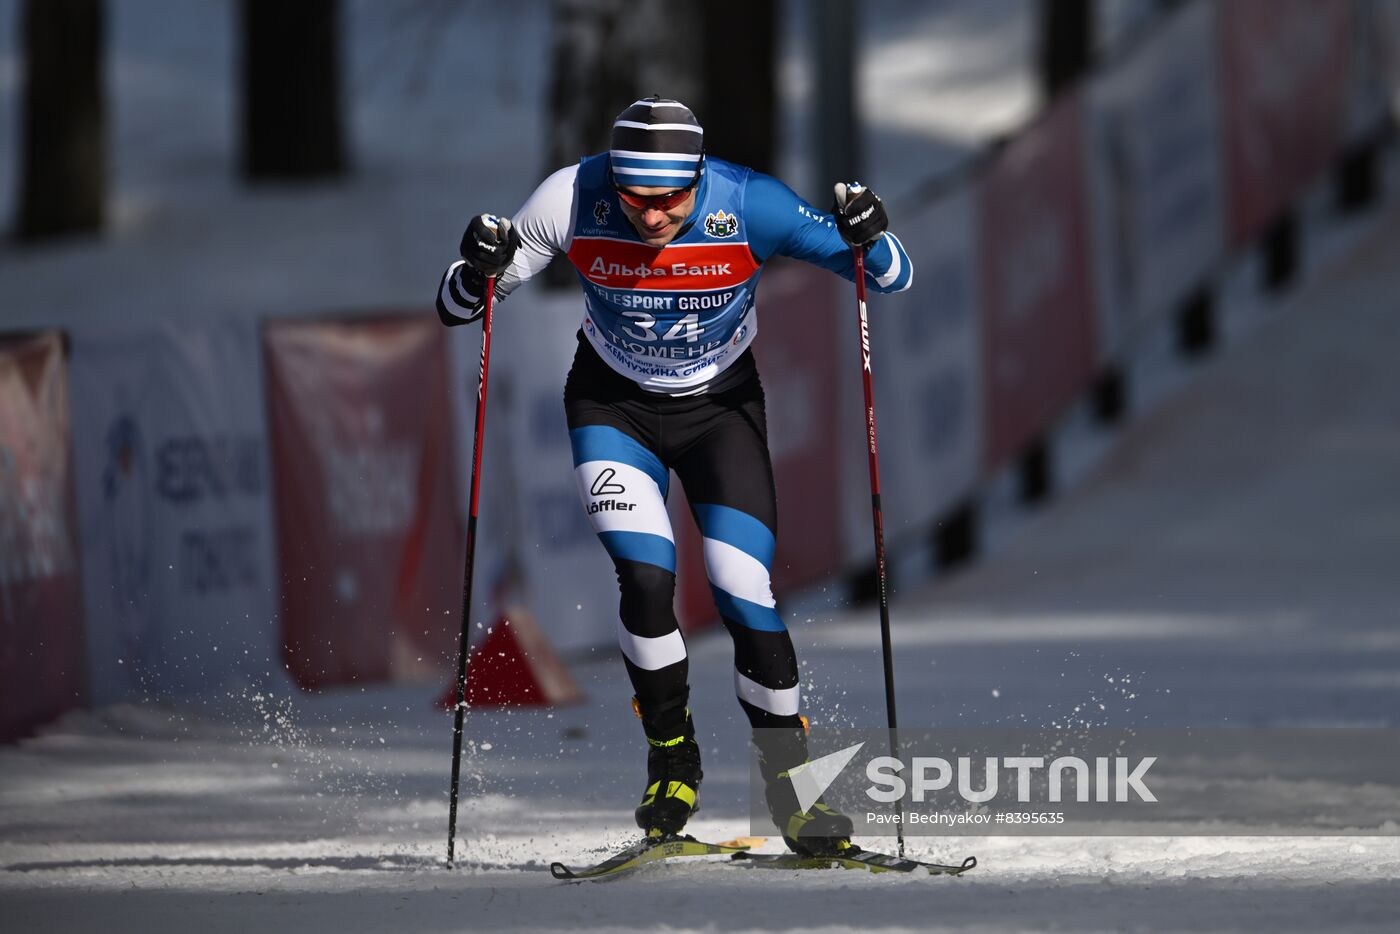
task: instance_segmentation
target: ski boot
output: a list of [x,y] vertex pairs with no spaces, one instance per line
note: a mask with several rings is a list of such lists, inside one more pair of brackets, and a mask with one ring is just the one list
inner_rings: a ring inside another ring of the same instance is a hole
[[634,697],[634,711],[642,721],[649,748],[647,765],[648,783],[641,802],[635,811],[636,823],[650,837],[680,834],[691,814],[699,808],[698,791],[702,777],[700,754],[689,712],[685,705],[689,695],[684,696],[653,709],[643,709]]
[[802,727],[756,730],[754,735],[759,754],[760,771],[765,783],[765,797],[771,817],[787,845],[796,854],[811,857],[854,855],[861,850],[849,840],[854,826],[849,818],[829,806],[819,797],[807,811],[802,810],[789,775],[790,771],[807,762],[806,722],[804,717]]

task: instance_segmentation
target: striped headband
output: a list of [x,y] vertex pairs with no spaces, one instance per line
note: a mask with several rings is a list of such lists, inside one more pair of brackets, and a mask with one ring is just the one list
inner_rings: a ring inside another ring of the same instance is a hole
[[620,186],[639,187],[682,188],[690,184],[697,174],[703,151],[703,130],[689,108],[676,101],[653,96],[633,103],[618,116],[613,125],[611,137],[610,161],[615,183]]

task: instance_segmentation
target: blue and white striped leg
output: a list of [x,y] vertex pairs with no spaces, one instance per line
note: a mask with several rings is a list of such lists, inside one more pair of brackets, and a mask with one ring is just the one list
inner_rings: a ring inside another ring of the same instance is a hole
[[619,642],[637,699],[644,709],[658,707],[686,694],[688,673],[686,646],[673,611],[676,561],[674,539],[665,503],[669,474],[655,453],[630,435],[612,426],[586,425],[570,431],[578,492],[592,526],[614,562],[621,591],[618,627]]
[[703,537],[704,556],[712,593],[725,625],[735,643],[735,685],[738,698],[753,727],[783,727],[799,725],[800,694],[798,668],[791,639],[777,611],[770,580],[775,543],[772,531],[759,519],[731,507],[713,504],[696,504],[693,509]]

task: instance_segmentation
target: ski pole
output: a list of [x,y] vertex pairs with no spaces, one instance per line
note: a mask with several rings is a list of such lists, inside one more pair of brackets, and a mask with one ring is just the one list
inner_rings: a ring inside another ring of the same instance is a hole
[[[875,410],[867,307],[863,246],[853,246],[856,292],[859,315],[868,458],[873,520],[886,704],[891,756],[899,760],[895,690],[893,678],[891,640],[888,598],[888,574],[884,543]],[[901,800],[895,800],[898,855],[903,857],[905,853]]]
[[466,707],[467,671],[470,635],[469,627],[479,498],[488,372],[490,355],[493,302],[496,277],[486,277],[482,345],[468,516],[461,616],[461,630],[457,674],[457,700],[454,717],[453,752],[450,793],[447,867],[453,867],[457,814],[464,714]]

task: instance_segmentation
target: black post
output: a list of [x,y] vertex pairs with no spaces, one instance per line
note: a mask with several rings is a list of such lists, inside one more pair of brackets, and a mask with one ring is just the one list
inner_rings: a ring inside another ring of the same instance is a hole
[[1342,214],[1356,213],[1375,202],[1380,191],[1380,134],[1376,133],[1350,147],[1343,153],[1335,173],[1336,206]]
[[23,135],[16,233],[20,239],[31,240],[76,233],[96,233],[103,227],[106,189],[105,106],[103,81],[104,7],[100,0],[28,0],[23,7],[24,48]]
[[1047,102],[1070,87],[1088,71],[1092,62],[1094,37],[1093,23],[1094,3],[1090,0],[1039,0],[1039,41],[1038,58],[1041,88]]
[[859,126],[856,108],[855,73],[855,50],[858,38],[858,28],[852,0],[818,0],[813,6],[815,25],[815,54],[813,64],[816,75],[816,104],[814,108],[816,169],[817,175],[811,186],[818,196],[812,199],[819,205],[828,203],[831,186],[836,183],[859,180],[860,159]]
[[703,94],[697,112],[704,126],[706,151],[765,173],[774,173],[778,106],[776,82],[779,9],[777,0],[709,0],[701,6],[700,24],[703,50],[700,66]]
[[1043,436],[1031,443],[1022,455],[1018,468],[1019,484],[1019,497],[1022,502],[1029,505],[1037,504],[1047,499],[1053,487],[1052,459],[1049,444]]
[[328,178],[342,175],[346,166],[340,106],[339,7],[337,0],[242,0],[241,59],[241,158],[243,175],[251,180]]
[[950,570],[970,561],[976,556],[978,547],[976,527],[976,504],[969,500],[958,505],[937,522],[933,536],[935,569]]
[[1184,357],[1196,357],[1205,355],[1213,349],[1217,339],[1217,329],[1214,297],[1210,287],[1203,285],[1190,294],[1178,312],[1176,321],[1177,349]]
[[1093,412],[1096,421],[1104,426],[1119,423],[1127,412],[1128,404],[1127,378],[1123,367],[1117,364],[1108,364],[1096,380],[1092,390]]
[[1265,234],[1263,245],[1264,256],[1263,285],[1266,290],[1272,292],[1280,291],[1290,285],[1296,276],[1299,261],[1300,239],[1296,209],[1290,207],[1278,218]]

